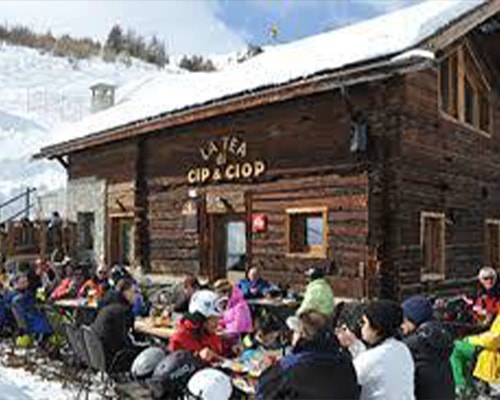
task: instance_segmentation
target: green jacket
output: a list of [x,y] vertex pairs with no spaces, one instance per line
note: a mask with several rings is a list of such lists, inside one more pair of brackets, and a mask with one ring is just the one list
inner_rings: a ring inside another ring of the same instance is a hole
[[299,316],[304,313],[311,310],[330,316],[332,316],[334,308],[334,296],[333,291],[329,283],[324,279],[316,279],[308,284],[304,296],[303,302],[297,311],[297,315]]

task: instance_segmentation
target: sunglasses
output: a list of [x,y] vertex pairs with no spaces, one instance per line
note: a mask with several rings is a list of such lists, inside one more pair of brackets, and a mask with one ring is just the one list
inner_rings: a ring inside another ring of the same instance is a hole
[[495,278],[490,276],[482,278],[483,281],[491,281],[495,280]]

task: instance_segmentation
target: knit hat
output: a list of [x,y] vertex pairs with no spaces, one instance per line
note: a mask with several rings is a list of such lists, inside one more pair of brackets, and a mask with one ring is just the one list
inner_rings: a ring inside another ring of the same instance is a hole
[[403,315],[407,319],[413,323],[418,326],[432,319],[433,315],[433,309],[431,301],[423,296],[417,295],[409,298],[402,303]]

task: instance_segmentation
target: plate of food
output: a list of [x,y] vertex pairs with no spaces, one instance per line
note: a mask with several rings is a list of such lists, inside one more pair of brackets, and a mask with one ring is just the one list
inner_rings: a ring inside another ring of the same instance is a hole
[[221,368],[227,369],[237,374],[242,374],[247,373],[249,372],[249,368],[244,364],[240,362],[232,360],[224,360],[221,364]]
[[248,382],[246,379],[238,377],[239,378],[233,378],[232,381],[233,385],[244,393],[249,394],[255,394],[255,386]]

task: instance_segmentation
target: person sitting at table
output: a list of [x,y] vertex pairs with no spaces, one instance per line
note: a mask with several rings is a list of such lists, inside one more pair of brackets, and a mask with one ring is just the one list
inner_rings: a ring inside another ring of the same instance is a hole
[[57,284],[57,279],[56,275],[49,262],[41,258],[37,258],[35,265],[35,272],[40,280],[41,287],[38,290],[42,290],[44,299],[53,291]]
[[149,314],[150,304],[145,296],[142,292],[137,281],[132,276],[125,266],[120,265],[116,265],[111,269],[109,282],[110,284],[110,289],[98,304],[98,308],[100,308],[104,305],[113,300],[116,295],[115,288],[118,282],[122,279],[126,278],[132,281],[136,294],[132,308],[133,316],[146,316]]
[[15,288],[12,294],[11,305],[12,312],[18,329],[18,344],[28,344],[33,339],[38,342],[43,343],[52,333],[52,329],[46,315],[42,310],[37,307],[35,295],[29,289],[29,281],[28,276],[24,273],[18,273],[14,279],[14,284]]
[[240,289],[237,285],[233,285],[226,279],[220,279],[214,283],[214,289],[216,293],[227,301],[221,318],[219,324],[220,328],[227,334],[232,335],[237,337],[252,331],[253,327],[252,317],[250,309]]
[[305,291],[303,300],[296,314],[299,315],[311,309],[321,313],[328,317],[332,317],[334,306],[334,295],[331,286],[325,278],[327,265],[318,265],[307,270],[305,274],[309,282]]
[[115,372],[121,372],[129,370],[135,358],[144,348],[133,343],[130,335],[134,325],[134,316],[132,312],[132,306],[136,294],[133,283],[129,278],[124,278],[117,282],[115,289],[116,293],[114,300],[99,310],[97,317],[91,326],[94,331],[100,338],[103,344],[107,368]]
[[191,298],[194,292],[200,288],[197,278],[192,274],[186,274],[182,282],[175,287],[173,292],[172,303],[174,312],[183,314],[188,312],[189,304]]
[[78,297],[83,298],[87,298],[93,291],[94,296],[97,300],[102,299],[110,287],[109,282],[109,269],[104,265],[102,264],[97,267],[95,274],[82,285],[78,292]]
[[341,349],[330,326],[330,319],[323,314],[310,310],[297,317],[290,317],[286,323],[293,332],[292,345],[292,352],[277,363],[270,367],[260,376],[256,390],[256,396],[257,400],[273,399],[358,399],[360,391],[353,363],[345,351]]
[[279,337],[280,336],[282,327],[278,319],[271,314],[264,314],[258,318],[255,324],[255,332],[247,334],[242,340],[243,350],[241,358],[244,359],[250,358],[257,352],[264,352],[278,349],[280,348]]
[[80,265],[74,268],[71,264],[66,267],[66,276],[53,291],[49,297],[54,301],[69,298],[76,298],[79,290],[83,284],[86,278],[84,268]]
[[245,299],[252,299],[261,298],[269,294],[273,287],[269,282],[261,278],[259,270],[257,267],[253,267],[248,270],[247,279],[243,279],[238,282],[238,285],[242,292]]
[[478,274],[478,288],[475,294],[471,297],[464,296],[464,299],[468,305],[472,307],[475,320],[480,323],[487,325],[493,321],[499,310],[500,306],[500,286],[498,282],[498,276],[496,271],[492,267],[486,266],[481,268]]
[[169,350],[173,351],[180,350],[188,350],[193,352],[204,361],[209,362],[216,361],[219,357],[229,353],[225,350],[221,336],[218,335],[219,321],[221,315],[220,302],[220,298],[215,292],[207,290],[201,290],[194,293],[190,302],[188,311],[179,322],[175,332],[170,339],[169,344]]

